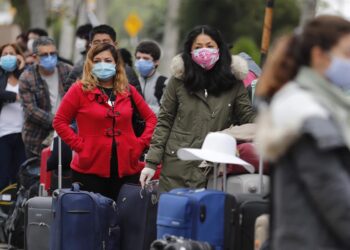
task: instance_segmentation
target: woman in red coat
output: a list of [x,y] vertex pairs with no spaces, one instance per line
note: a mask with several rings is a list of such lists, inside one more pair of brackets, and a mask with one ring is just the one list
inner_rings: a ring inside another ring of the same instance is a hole
[[[139,160],[145,148],[149,145],[156,122],[156,117],[147,104],[133,86],[128,84],[121,58],[114,46],[109,44],[100,44],[90,48],[85,62],[82,80],[73,84],[64,97],[54,119],[53,125],[58,134],[75,152],[71,165],[73,173],[73,181],[81,183],[84,190],[95,192],[116,199],[122,184],[129,182],[138,183],[139,174],[143,167]],[[133,107],[131,97],[133,100],[139,113],[145,121],[145,129],[140,137],[136,137],[133,129],[132,122]],[[69,126],[75,118],[78,128],[77,133]]]

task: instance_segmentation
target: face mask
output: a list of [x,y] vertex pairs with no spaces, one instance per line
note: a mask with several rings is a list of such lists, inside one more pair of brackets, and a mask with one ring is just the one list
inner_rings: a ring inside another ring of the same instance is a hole
[[17,67],[17,57],[13,55],[5,55],[7,56],[2,56],[0,59],[0,64],[3,69],[8,72],[13,72]]
[[336,86],[345,91],[349,91],[350,89],[350,59],[346,59],[337,57],[332,57],[331,63],[325,73],[326,77],[330,80],[332,84]]
[[98,62],[100,63],[95,63],[93,66],[92,73],[100,80],[106,81],[111,79],[116,73],[116,65],[112,63]]
[[150,74],[153,70],[155,67],[153,61],[149,60],[140,59],[135,61],[135,66],[137,70],[140,74],[142,77],[146,77],[150,75]]
[[40,61],[39,65],[45,69],[45,70],[50,71],[54,71],[55,68],[57,64],[57,55],[54,55],[50,56],[44,56],[40,57]]
[[199,65],[206,70],[209,70],[214,67],[214,66],[219,59],[219,49],[211,48],[199,48],[201,49],[196,49],[191,52],[193,61],[197,63]]
[[81,53],[86,51],[86,47],[87,41],[85,39],[77,38],[75,42],[75,47],[78,51],[79,52]]
[[34,39],[29,39],[27,43],[27,47],[28,51],[32,53],[33,51],[33,47]]

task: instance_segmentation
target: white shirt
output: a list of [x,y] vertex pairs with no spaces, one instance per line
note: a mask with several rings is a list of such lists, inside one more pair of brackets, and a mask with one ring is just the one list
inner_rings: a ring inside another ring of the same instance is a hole
[[[21,133],[23,125],[24,117],[24,113],[22,108],[20,102],[16,101],[17,102],[9,103],[4,103],[0,112],[0,137],[11,134],[17,133]],[[18,82],[15,87],[8,83],[5,90],[8,91],[14,92],[18,94],[19,86]]]
[[61,99],[59,92],[59,80],[57,68],[55,68],[54,73],[50,75],[41,75],[44,81],[45,80],[47,84],[49,89],[51,106],[52,106],[51,112],[54,114],[55,114],[57,110],[60,103]]

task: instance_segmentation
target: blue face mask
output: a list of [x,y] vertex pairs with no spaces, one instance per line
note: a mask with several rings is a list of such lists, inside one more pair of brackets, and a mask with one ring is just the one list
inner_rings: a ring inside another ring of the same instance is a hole
[[140,59],[135,61],[135,66],[137,70],[143,78],[149,76],[155,67],[153,61],[149,60]]
[[47,56],[44,56],[40,57],[40,61],[39,65],[45,69],[45,70],[50,71],[54,71],[55,68],[57,64],[57,55],[51,55]]
[[100,80],[105,81],[110,80],[116,73],[116,65],[112,63],[99,62],[94,64],[92,69],[92,73]]
[[349,91],[350,89],[350,59],[346,59],[338,57],[332,57],[332,60],[330,65],[326,71],[325,74],[332,84],[336,86],[345,91]]
[[9,72],[13,72],[17,67],[17,57],[13,55],[7,55],[5,56],[1,56],[0,61],[0,65],[5,71]]

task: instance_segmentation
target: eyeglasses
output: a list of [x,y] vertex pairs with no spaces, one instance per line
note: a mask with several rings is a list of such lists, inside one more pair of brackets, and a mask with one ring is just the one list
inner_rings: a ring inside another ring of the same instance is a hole
[[116,45],[112,42],[114,41],[108,40],[94,40],[93,42],[92,40],[92,45],[95,45],[93,46],[100,44],[105,44]]
[[52,56],[56,56],[57,54],[57,52],[50,52],[46,53],[38,54],[39,57]]

